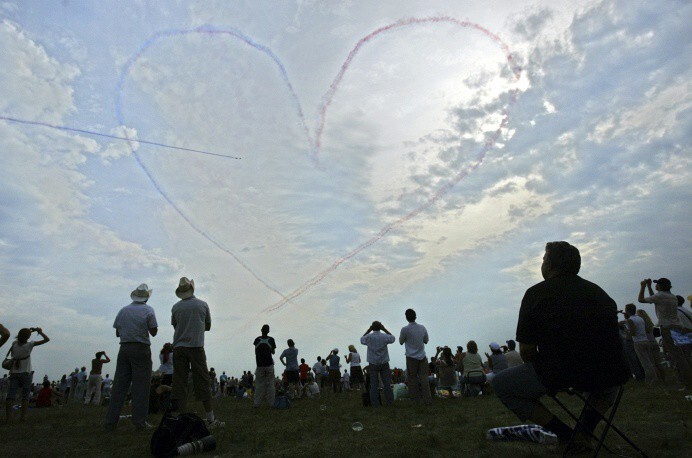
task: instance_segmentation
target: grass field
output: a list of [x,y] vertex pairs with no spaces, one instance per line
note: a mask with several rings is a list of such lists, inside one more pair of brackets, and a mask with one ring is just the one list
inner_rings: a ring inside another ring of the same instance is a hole
[[[416,406],[405,400],[396,401],[392,407],[375,409],[361,407],[360,391],[337,394],[325,393],[320,400],[297,400],[289,410],[255,409],[247,399],[224,398],[216,400],[215,413],[227,423],[224,429],[212,431],[218,442],[217,450],[202,456],[362,456],[369,455],[392,456],[462,456],[494,457],[553,456],[557,454],[557,447],[536,444],[491,442],[484,438],[485,431],[492,427],[518,424],[518,420],[504,408],[494,395],[447,400],[437,399],[431,407]],[[31,409],[26,422],[0,426],[0,455],[16,457],[82,456],[95,457],[148,457],[151,431],[135,432],[129,422],[122,422],[114,433],[104,433],[102,426],[106,407],[84,406],[74,403],[61,408]],[[642,383],[628,383],[615,423],[652,457],[664,456],[679,457],[690,456],[692,448],[690,429],[692,402],[686,400],[683,393],[663,388],[647,389]],[[612,432],[605,443],[614,451],[624,456],[635,456],[633,450]],[[364,429],[358,432],[351,429],[354,422],[363,423]],[[190,408],[202,414],[201,403],[190,403]],[[151,415],[148,421],[158,424],[160,415]],[[575,400],[565,397],[569,405],[576,406]]]

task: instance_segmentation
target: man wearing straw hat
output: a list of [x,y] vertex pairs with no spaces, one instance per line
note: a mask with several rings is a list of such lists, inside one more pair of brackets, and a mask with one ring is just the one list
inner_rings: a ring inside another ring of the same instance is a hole
[[174,349],[172,398],[175,411],[185,412],[187,398],[188,378],[191,371],[195,395],[198,401],[202,401],[206,414],[206,423],[208,428],[223,427],[225,423],[215,419],[212,405],[211,384],[204,346],[204,332],[211,330],[211,319],[209,307],[207,303],[195,297],[194,292],[195,287],[194,280],[182,277],[175,292],[180,299],[173,307],[171,323],[175,329],[173,345]]
[[105,421],[105,429],[111,431],[117,426],[127,393],[130,388],[132,397],[132,422],[137,430],[153,428],[146,420],[149,404],[152,364],[149,335],[156,336],[158,328],[154,309],[146,304],[151,295],[152,291],[146,284],[141,284],[131,294],[132,303],[122,308],[117,315],[113,325],[116,330],[116,336],[120,338],[120,345],[113,385],[111,398]]

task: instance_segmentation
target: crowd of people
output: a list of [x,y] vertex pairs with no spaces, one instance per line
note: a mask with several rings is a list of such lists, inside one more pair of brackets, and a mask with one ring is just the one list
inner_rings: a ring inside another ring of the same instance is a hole
[[[180,299],[172,308],[173,342],[164,344],[159,353],[159,370],[152,371],[151,337],[157,336],[158,324],[154,309],[146,304],[153,291],[144,283],[131,292],[131,302],[119,311],[112,326],[120,343],[113,380],[108,373],[103,379],[103,365],[112,361],[105,351],[96,352],[89,373],[84,365],[54,382],[45,377],[41,384],[33,384],[32,349],[51,341],[41,328],[22,328],[8,350],[9,374],[0,379],[0,397],[5,401],[7,422],[12,420],[15,399],[21,398],[20,415],[23,420],[31,402],[38,407],[63,404],[72,400],[85,404],[107,405],[104,423],[107,432],[117,428],[125,401],[131,400],[131,423],[138,429],[148,429],[147,414],[158,411],[185,412],[190,392],[204,408],[208,428],[224,427],[212,408],[216,398],[251,399],[254,407],[275,406],[279,397],[295,400],[355,390],[363,391],[363,403],[374,408],[393,404],[396,394],[428,406],[434,397],[453,398],[492,392],[523,421],[529,420],[555,433],[562,441],[571,435],[573,430],[544,407],[539,398],[549,393],[568,388],[591,392],[596,402],[586,414],[583,431],[577,432],[582,445],[612,402],[615,388],[633,378],[653,387],[667,380],[664,366],[673,367],[680,390],[692,388],[690,361],[690,334],[692,330],[692,315],[684,306],[684,298],[671,294],[672,284],[667,278],[641,280],[638,302],[654,305],[658,327],[644,310],[629,302],[620,312],[615,303],[599,286],[577,276],[582,262],[577,248],[565,242],[547,243],[541,271],[545,280],[528,289],[521,303],[515,340],[491,343],[483,358],[475,341],[470,340],[463,346],[436,346],[434,356],[425,351],[430,338],[425,326],[417,322],[416,310],[407,309],[404,314],[407,324],[400,329],[398,338],[376,319],[359,339],[366,352],[364,360],[353,343],[343,359],[337,346],[309,365],[291,338],[277,358],[283,369],[275,370],[277,345],[266,323],[253,343],[257,368],[234,376],[208,368],[203,337],[211,328],[211,317],[208,304],[195,296],[195,282],[183,276],[175,292]],[[389,346],[397,342],[405,348],[406,368],[390,367]],[[0,346],[11,337],[8,330],[0,324]],[[34,332],[42,339],[29,340]]]

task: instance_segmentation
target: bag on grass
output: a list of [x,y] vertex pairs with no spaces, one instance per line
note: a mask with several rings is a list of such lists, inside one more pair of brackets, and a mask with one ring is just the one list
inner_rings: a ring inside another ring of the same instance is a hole
[[169,414],[164,415],[159,426],[154,432],[151,439],[150,446],[152,455],[159,457],[169,457],[177,455],[177,447],[187,443],[201,439],[210,435],[210,433],[204,421],[199,417],[192,413],[183,413],[176,417]]
[[276,397],[273,407],[275,409],[279,409],[281,410],[290,408],[291,404],[290,401],[287,396],[280,396]]

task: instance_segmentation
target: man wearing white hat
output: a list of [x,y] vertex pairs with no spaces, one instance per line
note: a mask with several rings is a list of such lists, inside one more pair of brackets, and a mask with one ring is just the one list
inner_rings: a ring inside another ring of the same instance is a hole
[[206,414],[207,428],[222,427],[225,423],[215,419],[212,405],[211,384],[204,346],[204,332],[211,330],[211,319],[209,307],[207,303],[195,297],[194,292],[195,287],[194,280],[182,277],[175,292],[180,299],[172,308],[172,314],[171,323],[175,329],[173,345],[174,349],[172,399],[174,403],[174,407],[177,411],[184,412],[187,398],[188,378],[191,371],[195,395],[198,401],[202,401]]
[[113,430],[117,426],[127,393],[130,388],[132,397],[132,422],[137,429],[148,429],[152,427],[146,420],[149,404],[152,364],[149,335],[156,336],[158,328],[154,309],[146,303],[153,291],[145,284],[141,284],[131,294],[132,303],[122,308],[117,315],[113,325],[116,330],[116,336],[120,338],[120,348],[117,359],[111,398],[105,421],[105,430]]

